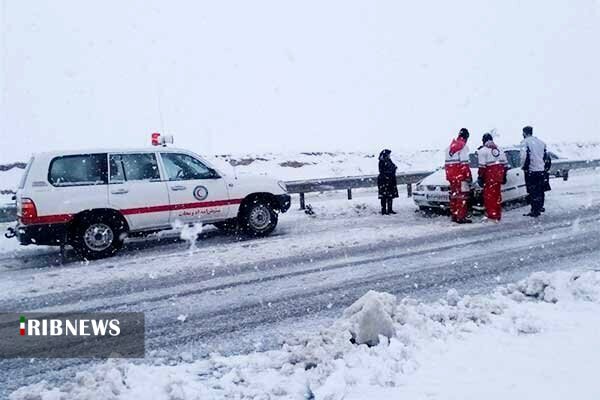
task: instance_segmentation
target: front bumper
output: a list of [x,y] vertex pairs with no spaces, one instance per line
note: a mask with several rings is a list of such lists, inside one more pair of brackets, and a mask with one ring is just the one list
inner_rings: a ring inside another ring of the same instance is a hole
[[[449,198],[439,198],[435,196],[438,192],[433,192],[434,196],[429,196],[433,193],[425,192],[414,192],[413,197],[414,202],[418,207],[437,208],[445,209],[449,208],[450,203]],[[469,196],[469,206],[476,209],[481,208],[483,204],[482,191],[481,189],[472,189]]]
[[57,246],[63,244],[66,238],[67,228],[66,224],[38,224],[34,225],[18,225],[11,229],[19,242],[23,245],[35,244],[40,245]]
[[276,203],[275,208],[279,210],[282,213],[284,213],[290,209],[291,205],[291,196],[288,194],[282,194],[278,195],[275,195],[275,199]]
[[445,209],[449,207],[449,199],[441,198],[433,200],[430,196],[427,195],[427,192],[413,192],[413,200],[416,205],[420,207],[437,208]]

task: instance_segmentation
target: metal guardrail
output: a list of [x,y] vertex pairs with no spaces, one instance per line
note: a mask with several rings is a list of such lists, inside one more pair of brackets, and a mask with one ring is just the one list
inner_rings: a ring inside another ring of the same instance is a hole
[[[568,179],[568,171],[572,169],[578,169],[593,168],[600,167],[600,159],[596,159],[592,160],[575,160],[571,161],[567,160],[557,160],[553,161],[552,166],[550,170],[550,175],[561,176],[565,178],[565,180]],[[564,171],[566,174],[562,175]]]
[[[299,194],[300,204],[300,209],[305,209],[305,193],[316,192],[342,190],[347,190],[348,199],[352,199],[352,189],[373,187],[377,185],[377,175],[366,175],[364,176],[356,176],[332,178],[290,181],[286,182],[288,192],[292,194]],[[396,174],[399,185],[406,185],[407,189],[407,194],[410,198],[412,194],[412,185],[418,182],[435,171],[417,171],[419,172],[403,173]]]
[[[289,194],[299,194],[301,210],[305,208],[305,193],[329,191],[342,190],[347,190],[348,199],[352,199],[352,189],[373,187],[377,186],[377,175],[366,175],[362,176],[357,176],[290,181],[286,182]],[[569,170],[600,167],[600,159],[593,160],[577,160],[573,161],[565,160],[554,160],[550,172],[553,177],[561,177],[567,181],[569,174]],[[399,185],[406,185],[408,197],[412,196],[412,185],[417,183],[424,178],[435,171],[417,171],[419,172],[401,173],[397,174],[397,180]],[[16,217],[16,207],[13,205],[0,206],[0,222],[7,222],[14,221]]]

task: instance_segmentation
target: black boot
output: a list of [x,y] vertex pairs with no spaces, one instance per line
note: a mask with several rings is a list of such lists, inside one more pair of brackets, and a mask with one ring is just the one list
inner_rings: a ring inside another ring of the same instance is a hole
[[387,201],[387,208],[388,214],[398,214],[394,211],[393,210],[393,198],[389,198]]
[[384,215],[388,215],[387,204],[387,200],[384,198],[382,198],[381,201],[381,214]]

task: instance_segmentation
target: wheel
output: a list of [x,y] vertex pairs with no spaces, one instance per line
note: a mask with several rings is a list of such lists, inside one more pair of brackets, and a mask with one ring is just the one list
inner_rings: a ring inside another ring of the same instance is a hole
[[105,258],[113,255],[122,247],[126,230],[124,222],[119,218],[111,215],[91,214],[82,217],[76,221],[72,231],[72,236],[70,241],[76,252],[83,258],[88,260]]
[[240,218],[240,226],[247,235],[254,236],[265,236],[273,232],[278,222],[278,216],[271,205],[268,203],[260,200],[256,200],[242,207]]
[[238,228],[238,222],[236,218],[213,223],[214,226],[218,229],[224,232],[229,233],[233,233],[237,232]]

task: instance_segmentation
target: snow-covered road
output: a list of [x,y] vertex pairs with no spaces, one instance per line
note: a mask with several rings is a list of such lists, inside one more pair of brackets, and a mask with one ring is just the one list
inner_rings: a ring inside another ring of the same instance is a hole
[[[372,191],[361,192],[350,202],[334,194],[306,198],[317,213],[313,218],[297,210],[282,216],[280,226],[273,237],[242,241],[207,228],[193,249],[188,243],[173,239],[153,240],[131,243],[122,255],[108,260],[86,263],[71,260],[60,265],[56,249],[13,249],[10,243],[0,242],[0,311],[143,311],[146,315],[146,335],[150,358],[163,356],[165,351],[176,359],[181,353],[199,357],[214,350],[227,354],[275,347],[289,332],[310,329],[325,323],[370,289],[419,298],[433,298],[453,287],[468,292],[477,292],[500,283],[516,281],[533,271],[573,268],[600,268],[600,179],[597,171],[576,173],[566,182],[555,180],[547,204],[548,213],[538,220],[525,219],[522,207],[508,211],[500,224],[485,222],[461,226],[452,225],[445,216],[425,217],[415,211],[410,199],[400,199],[395,217],[377,215],[377,201]],[[60,381],[83,367],[79,361],[3,360],[0,364],[0,397],[21,386],[45,379]]]

